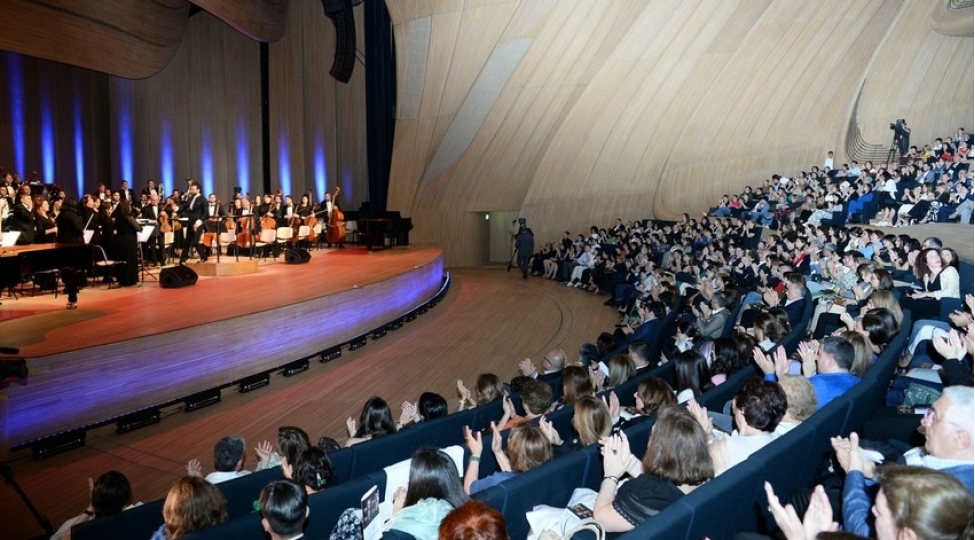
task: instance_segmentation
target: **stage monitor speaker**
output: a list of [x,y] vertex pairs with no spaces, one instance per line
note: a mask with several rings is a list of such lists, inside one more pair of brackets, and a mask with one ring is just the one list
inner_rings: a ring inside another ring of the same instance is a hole
[[332,77],[341,82],[348,83],[352,75],[356,59],[356,40],[355,23],[351,0],[323,0],[324,11],[334,25],[336,33],[336,40],[333,64],[329,72]]
[[162,269],[159,274],[159,283],[161,288],[181,288],[191,286],[196,284],[198,279],[197,273],[193,270],[185,266],[175,266]]
[[286,249],[284,253],[285,264],[304,264],[309,262],[311,258],[311,254],[305,249],[295,247],[297,248]]

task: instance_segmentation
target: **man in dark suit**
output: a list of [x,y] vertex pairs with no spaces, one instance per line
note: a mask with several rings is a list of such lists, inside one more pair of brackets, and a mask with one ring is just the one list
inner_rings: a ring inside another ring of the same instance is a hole
[[35,225],[32,212],[33,208],[31,197],[29,193],[21,193],[13,207],[10,219],[10,223],[12,230],[19,231],[20,235],[17,240],[17,245],[33,244],[35,236]]
[[150,223],[154,228],[148,240],[145,245],[146,251],[146,260],[152,264],[161,264],[165,261],[163,256],[164,248],[164,235],[161,230],[160,216],[164,214],[164,209],[159,203],[159,195],[154,193],[149,196],[149,202],[141,210],[141,217],[150,221]]
[[130,188],[128,183],[125,179],[121,181],[121,186],[119,190],[120,198],[128,201],[130,205],[137,206],[137,201],[135,197],[134,191]]
[[184,239],[179,263],[183,265],[189,257],[191,248],[195,247],[201,262],[205,262],[206,255],[199,242],[204,231],[204,221],[206,217],[207,208],[199,189],[199,184],[191,180],[187,193],[187,200],[182,205],[180,215],[188,220],[184,225]]

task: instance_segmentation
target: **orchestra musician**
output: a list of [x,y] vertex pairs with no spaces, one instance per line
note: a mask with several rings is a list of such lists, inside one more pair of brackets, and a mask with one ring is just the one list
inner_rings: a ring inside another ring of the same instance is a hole
[[0,225],[5,226],[8,218],[11,213],[13,205],[13,201],[10,195],[8,185],[0,184]]
[[201,238],[204,231],[203,225],[207,210],[206,204],[199,191],[199,184],[190,179],[185,201],[180,208],[180,213],[186,220],[184,227],[184,237],[179,264],[184,265],[189,257],[191,249],[195,248],[201,262],[205,262],[207,257],[200,243]]
[[122,179],[120,188],[118,191],[121,199],[125,200],[131,205],[135,204],[136,202],[134,191],[129,187],[128,181]]
[[160,204],[160,198],[157,192],[152,192],[149,196],[149,203],[142,207],[140,214],[142,219],[147,220],[154,228],[145,245],[145,259],[151,265],[160,265],[164,263],[164,235],[161,229],[161,217],[165,212],[163,208]]
[[35,228],[34,239],[35,243],[52,243],[56,240],[57,232],[57,226],[54,219],[49,214],[50,204],[45,197],[38,196],[33,199],[34,223]]
[[309,195],[304,193],[301,197],[299,204],[295,208],[295,213],[299,217],[304,219],[308,217],[313,214],[315,210],[313,205],[311,204]]
[[155,194],[160,198],[163,194],[162,189],[158,188],[157,187],[155,182],[152,178],[147,181],[147,187],[144,188],[141,193],[151,198],[151,194]]
[[33,214],[33,203],[30,194],[20,193],[12,211],[10,218],[11,229],[21,233],[16,242],[19,245],[34,244],[35,228]]
[[[223,221],[227,214],[225,210],[218,200],[216,194],[212,193],[208,197],[206,212],[206,220],[204,224],[205,233],[220,234]],[[204,248],[208,254],[210,249],[210,240],[204,241]]]

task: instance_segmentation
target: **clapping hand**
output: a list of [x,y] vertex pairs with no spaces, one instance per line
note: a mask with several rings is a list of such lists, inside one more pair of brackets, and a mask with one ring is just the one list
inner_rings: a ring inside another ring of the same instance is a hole
[[346,424],[348,435],[350,438],[355,436],[356,430],[356,420],[349,416],[346,421]]
[[188,463],[186,467],[187,475],[189,476],[202,477],[202,465],[200,461],[196,459],[191,459]]

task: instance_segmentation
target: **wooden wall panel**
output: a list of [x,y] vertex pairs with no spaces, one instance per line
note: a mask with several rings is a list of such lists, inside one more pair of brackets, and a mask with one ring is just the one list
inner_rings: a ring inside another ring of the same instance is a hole
[[[205,183],[224,202],[230,201],[235,185],[254,192],[261,184],[260,107],[260,66],[259,45],[204,11],[193,17],[179,51],[168,66],[156,76],[143,80],[112,79],[112,110],[113,184],[124,178],[140,190],[149,178],[165,182],[167,191],[177,188],[185,191],[185,178],[192,178]],[[127,114],[131,117],[129,134],[132,150],[132,167],[129,179],[125,159],[126,132],[123,120]]]
[[238,31],[254,40],[265,42],[273,42],[281,38],[285,32],[289,0],[254,0],[250,1],[230,0],[193,0],[193,3],[219,18]]
[[0,35],[0,48],[40,58],[87,68],[123,77],[144,78],[159,72],[175,54],[186,27],[190,4],[184,0],[101,0],[94,2],[81,2],[65,0],[0,0],[0,11],[3,15],[4,30]]
[[[801,2],[796,0],[599,2],[595,0],[478,2],[432,13],[427,2],[412,2],[388,1],[393,18],[400,82],[422,71],[424,93],[417,112],[398,118],[390,191],[390,207],[412,208],[415,215],[440,215],[453,226],[464,223],[463,212],[516,209],[531,220],[541,241],[557,238],[560,231],[608,223],[616,217],[668,217],[705,210],[717,196],[760,182],[774,173],[790,175],[821,162],[826,151],[834,150],[840,163],[850,117],[861,89],[860,115],[868,142],[887,143],[886,124],[895,117],[913,118],[923,139],[938,131],[972,123],[972,40],[945,36],[929,28],[930,4],[893,0]],[[428,172],[452,123],[468,120],[457,113],[482,96],[471,94],[493,56],[519,38],[531,42],[460,156],[432,178]],[[432,16],[426,63],[405,65],[410,44],[410,19]],[[411,240],[446,243],[446,231],[418,223]],[[447,265],[476,263],[477,249],[445,250]],[[463,235],[450,229],[450,238]]]
[[[326,191],[333,191],[335,185],[342,185],[342,194],[338,202],[346,209],[357,209],[361,203],[368,200],[368,181],[365,121],[365,74],[362,65],[357,63],[349,84],[340,83],[329,76],[335,48],[335,29],[318,2],[293,2],[288,14],[288,29],[283,39],[270,45],[271,159],[271,189],[280,189],[298,195],[314,187],[320,201]],[[365,50],[362,6],[355,8],[357,47],[360,52]],[[324,179],[324,188],[316,188],[316,180],[319,176]]]

